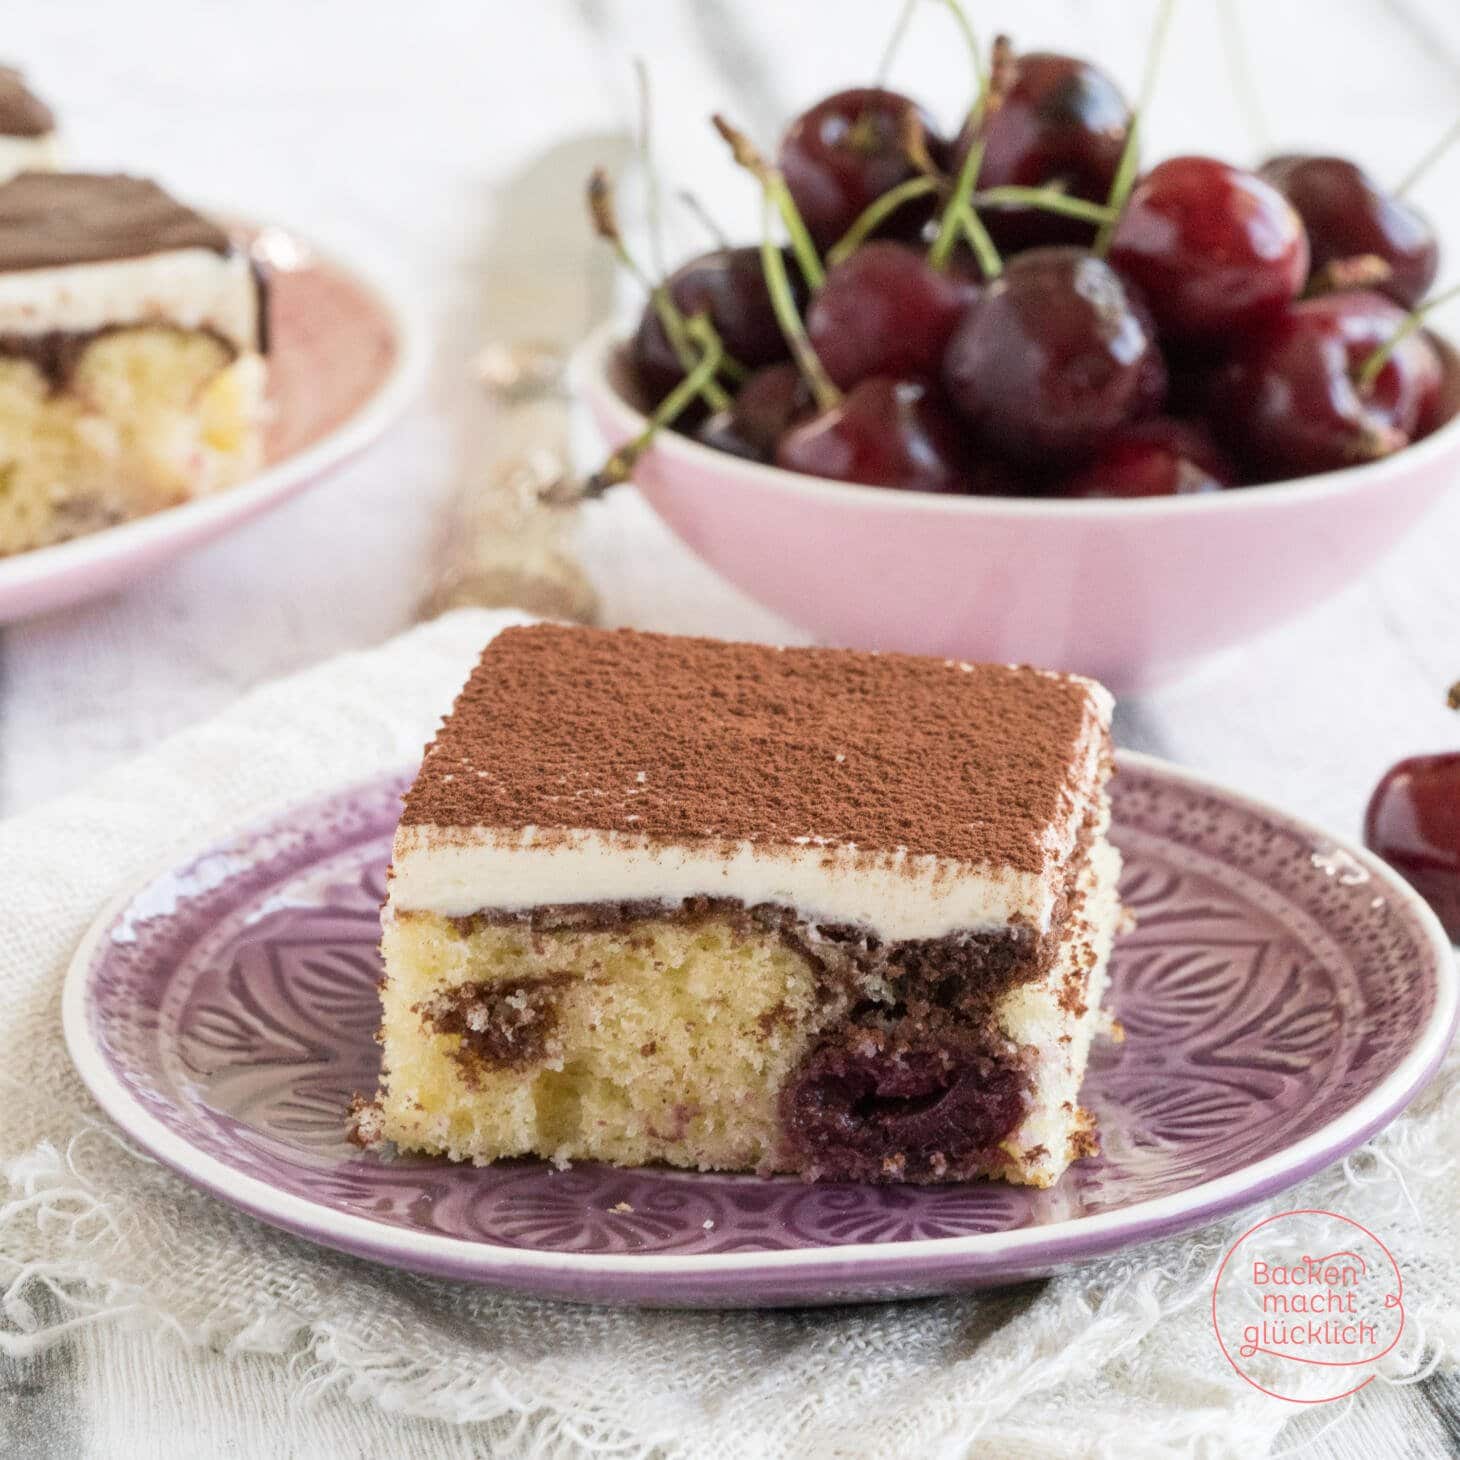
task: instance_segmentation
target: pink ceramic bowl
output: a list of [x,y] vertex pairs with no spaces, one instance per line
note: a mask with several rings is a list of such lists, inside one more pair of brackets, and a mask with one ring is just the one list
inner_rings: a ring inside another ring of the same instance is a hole
[[[1043,665],[1088,673],[1122,694],[1154,687],[1318,604],[1378,561],[1447,490],[1460,463],[1460,416],[1425,440],[1379,463],[1270,486],[1190,497],[1112,501],[954,497],[850,485],[745,462],[667,431],[643,457],[633,478],[653,508],[689,547],[738,587],[828,644]],[[576,380],[604,437],[615,449],[643,427],[611,326],[589,338],[576,361]],[[1445,347],[1452,386],[1460,391],[1460,358]]]

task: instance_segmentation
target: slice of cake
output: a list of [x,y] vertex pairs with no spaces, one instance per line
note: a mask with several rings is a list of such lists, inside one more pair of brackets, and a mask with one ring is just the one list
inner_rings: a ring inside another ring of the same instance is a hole
[[46,170],[59,166],[60,154],[53,113],[29,87],[20,71],[12,67],[0,65],[0,183],[20,172]]
[[1095,1143],[1079,1094],[1118,917],[1118,854],[1107,844],[1110,696],[1093,681],[1034,670],[832,650],[777,648],[541,625],[504,631],[487,649],[432,746],[404,805],[384,911],[383,1072],[379,1101],[358,1111],[362,1138],[479,1162],[521,1155],[879,1181],[940,1181],[987,1175],[1046,1186]]
[[217,224],[173,199],[154,183],[126,176],[25,172],[0,186],[0,555],[32,549],[228,487],[254,472],[261,463],[264,408],[265,296],[251,259]]

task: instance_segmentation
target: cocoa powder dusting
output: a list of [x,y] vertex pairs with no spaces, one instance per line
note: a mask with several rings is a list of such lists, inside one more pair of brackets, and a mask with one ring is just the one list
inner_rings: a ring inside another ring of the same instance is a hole
[[718,838],[775,846],[807,838],[874,851],[896,850],[1037,872],[1043,865],[1042,836],[1089,787],[1074,785],[1074,756],[1093,712],[1089,681],[1015,668],[825,649],[787,649],[640,633],[542,625],[505,630],[488,646],[433,744],[405,803],[403,824],[621,832],[668,840]]

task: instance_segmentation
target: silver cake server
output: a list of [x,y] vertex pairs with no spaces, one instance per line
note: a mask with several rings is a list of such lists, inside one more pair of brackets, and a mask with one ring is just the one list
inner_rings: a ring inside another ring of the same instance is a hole
[[551,617],[591,622],[597,610],[597,596],[570,548],[577,516],[568,451],[569,408],[563,377],[567,355],[614,304],[615,265],[610,252],[594,237],[583,209],[584,182],[595,165],[620,172],[633,155],[634,141],[626,131],[575,136],[536,156],[503,185],[486,243],[481,319],[482,336],[490,341],[468,367],[473,383],[459,409],[461,476],[449,508],[422,616],[432,616],[457,606],[517,607]]

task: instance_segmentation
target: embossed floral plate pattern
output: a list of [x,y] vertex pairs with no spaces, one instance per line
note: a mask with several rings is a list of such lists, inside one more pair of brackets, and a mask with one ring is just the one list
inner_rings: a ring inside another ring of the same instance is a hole
[[295,808],[220,842],[152,880],[100,919],[77,953],[65,989],[65,1031],[74,1062],[99,1103],[137,1143],[219,1198],[307,1239],[397,1266],[542,1295],[630,1304],[732,1306],[915,1296],[1014,1281],[1194,1225],[1278,1191],[1352,1149],[1398,1113],[1435,1069],[1456,1023],[1456,978],[1452,954],[1433,916],[1396,877],[1366,853],[1162,764],[1130,755],[1116,778],[1114,836],[1127,858],[1122,894],[1140,921],[1116,953],[1112,1000],[1127,1037],[1097,1043],[1084,1095],[1100,1120],[1103,1150],[1045,1193],[994,1183],[904,1188],[582,1166],[560,1172],[533,1160],[481,1168],[359,1152],[344,1139],[350,1094],[374,1088],[378,914],[403,776],[389,777]]

